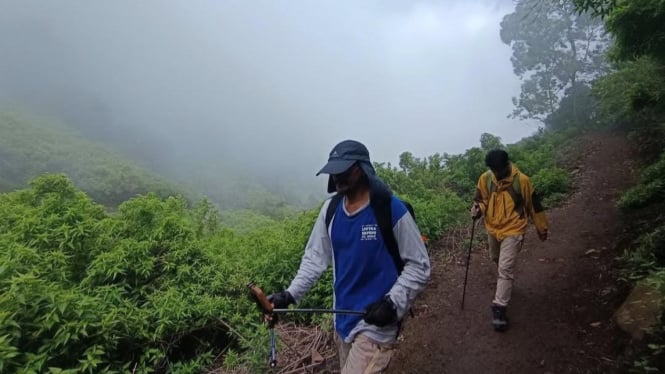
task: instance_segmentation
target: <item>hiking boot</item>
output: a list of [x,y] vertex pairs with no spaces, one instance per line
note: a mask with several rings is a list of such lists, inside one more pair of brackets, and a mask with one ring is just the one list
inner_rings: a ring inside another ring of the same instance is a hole
[[493,314],[492,323],[495,331],[501,332],[505,331],[508,327],[508,321],[506,313],[506,306],[492,305],[492,316]]

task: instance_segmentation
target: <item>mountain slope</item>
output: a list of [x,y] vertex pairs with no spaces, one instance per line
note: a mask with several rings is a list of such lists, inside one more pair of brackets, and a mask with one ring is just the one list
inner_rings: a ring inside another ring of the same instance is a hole
[[86,192],[95,200],[105,205],[114,206],[138,194],[154,192],[162,197],[184,191],[171,182],[129,160],[103,145],[86,140],[75,130],[62,123],[10,112],[0,112],[0,191],[8,191],[25,187],[28,180],[45,173],[63,173],[68,175],[76,185]]

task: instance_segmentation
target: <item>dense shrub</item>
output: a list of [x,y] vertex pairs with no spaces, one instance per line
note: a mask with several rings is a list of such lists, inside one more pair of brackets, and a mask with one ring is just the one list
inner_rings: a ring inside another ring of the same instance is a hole
[[[189,211],[184,200],[177,198],[162,199],[154,195],[141,196],[123,203],[115,214],[107,216],[102,206],[94,203],[64,176],[50,175],[33,180],[31,188],[0,196],[0,290],[0,366],[3,372],[29,373],[34,372],[198,372],[223,350],[254,346],[261,338],[255,304],[248,298],[245,286],[249,280],[254,280],[269,290],[284,287],[286,274],[293,274],[314,217],[309,214],[283,224],[265,228],[259,234],[240,236],[229,230],[216,229],[209,215],[201,215],[202,207]],[[311,297],[326,299],[314,290]],[[208,233],[199,229],[206,222]]]
[[434,239],[439,238],[448,230],[456,226],[465,216],[463,215],[469,203],[448,190],[437,194],[431,194],[429,198],[421,196],[412,198],[408,195],[403,195],[399,197],[411,203],[416,214],[417,222],[422,234],[429,238]]
[[663,191],[665,191],[665,151],[658,161],[646,168],[641,174],[639,183],[624,193],[619,201],[619,206],[624,210],[641,208],[659,202],[663,202]]
[[535,190],[545,197],[546,206],[559,201],[570,188],[570,180],[568,172],[561,168],[555,167],[553,168],[545,168],[538,171],[532,178],[533,183]]

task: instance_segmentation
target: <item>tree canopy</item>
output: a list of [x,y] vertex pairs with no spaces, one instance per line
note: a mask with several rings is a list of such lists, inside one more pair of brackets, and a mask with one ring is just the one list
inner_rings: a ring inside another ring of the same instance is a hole
[[523,81],[520,96],[513,98],[515,108],[510,117],[525,119],[534,119],[544,123],[558,110],[567,90],[580,84],[587,85],[607,69],[603,55],[609,43],[605,34],[602,21],[592,17],[587,13],[579,13],[572,3],[565,1],[518,0],[514,13],[506,15],[501,22],[501,40],[512,47],[513,54],[511,59],[515,74]]

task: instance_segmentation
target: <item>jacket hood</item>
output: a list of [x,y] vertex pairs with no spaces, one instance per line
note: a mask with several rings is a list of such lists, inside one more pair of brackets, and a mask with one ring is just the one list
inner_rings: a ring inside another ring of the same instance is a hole
[[510,164],[511,168],[511,172],[508,177],[504,178],[501,181],[497,180],[495,174],[490,171],[488,171],[491,175],[492,180],[499,190],[503,190],[509,185],[513,183],[513,179],[516,178],[520,171],[517,166],[513,163],[511,162]]

